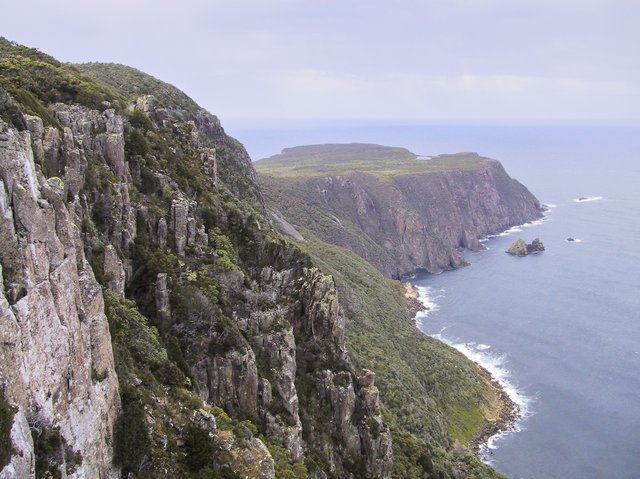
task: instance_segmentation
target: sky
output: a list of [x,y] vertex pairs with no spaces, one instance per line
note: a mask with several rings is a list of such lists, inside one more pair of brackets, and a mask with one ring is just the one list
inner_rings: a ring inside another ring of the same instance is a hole
[[105,61],[131,65],[178,87],[228,124],[245,125],[282,120],[342,119],[381,120],[401,119],[456,123],[521,122],[621,124],[640,124],[640,0],[291,0],[112,0],[108,1],[30,0],[27,7],[16,0],[0,0],[0,35],[70,62]]

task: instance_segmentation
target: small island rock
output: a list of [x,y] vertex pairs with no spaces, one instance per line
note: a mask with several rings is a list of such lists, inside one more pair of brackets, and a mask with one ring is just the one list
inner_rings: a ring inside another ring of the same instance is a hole
[[544,246],[542,242],[539,238],[535,238],[531,244],[527,244],[524,240],[520,239],[516,240],[509,248],[506,252],[513,255],[520,256],[525,256],[529,254],[535,253],[539,253],[545,250]]

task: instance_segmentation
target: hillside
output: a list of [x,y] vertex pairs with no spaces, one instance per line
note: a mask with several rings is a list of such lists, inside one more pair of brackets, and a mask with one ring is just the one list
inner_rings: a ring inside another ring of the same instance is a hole
[[[278,232],[267,212],[254,168],[243,146],[224,132],[219,120],[175,88],[134,69],[116,64],[64,65],[44,53],[0,39],[0,318],[0,477],[104,477],[287,478],[494,477],[499,476],[461,447],[484,427],[495,397],[475,366],[453,350],[417,334],[408,315],[399,283],[386,279],[352,252],[315,240],[296,242]],[[405,150],[398,149],[398,162],[411,158]]]

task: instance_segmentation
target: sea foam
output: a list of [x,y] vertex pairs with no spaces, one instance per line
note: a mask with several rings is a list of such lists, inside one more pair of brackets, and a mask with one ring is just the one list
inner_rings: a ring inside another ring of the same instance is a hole
[[[523,421],[532,415],[531,409],[534,398],[529,396],[512,382],[506,355],[493,351],[490,344],[471,342],[462,342],[452,339],[445,333],[449,326],[445,326],[438,333],[430,334],[430,336],[454,348],[489,372],[493,378],[516,405],[518,409],[518,416],[515,422],[509,425],[506,429],[491,437],[480,447],[479,452],[481,459],[490,465],[492,452],[496,449],[501,439],[510,434],[523,430]],[[423,323],[430,313],[439,310],[437,300],[443,298],[444,289],[436,290],[429,286],[417,286],[420,300],[428,309],[416,315],[416,324],[422,330]]]
[[421,329],[424,319],[426,319],[429,314],[440,309],[437,300],[443,297],[444,290],[439,290],[437,291],[428,286],[417,286],[419,296],[418,298],[425,307],[425,310],[417,313],[415,319],[417,326]]
[[574,198],[573,201],[576,202],[582,203],[583,202],[588,202],[601,200],[605,199],[601,196],[592,196],[590,197],[586,197]]
[[499,442],[506,436],[523,430],[523,421],[531,416],[533,399],[515,385],[510,379],[511,374],[507,366],[508,361],[506,355],[490,351],[491,346],[483,343],[453,341],[444,334],[445,327],[438,333],[430,335],[435,338],[456,349],[468,358],[478,364],[489,372],[494,380],[499,384],[508,396],[518,406],[518,416],[515,422],[497,434],[490,437],[479,449],[480,458],[490,465],[492,452],[499,447]]

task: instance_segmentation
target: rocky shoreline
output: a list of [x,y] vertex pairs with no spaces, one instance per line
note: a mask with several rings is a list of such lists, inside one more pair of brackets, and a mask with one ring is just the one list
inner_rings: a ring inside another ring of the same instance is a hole
[[[494,436],[513,429],[516,423],[521,417],[521,411],[519,406],[513,401],[504,388],[491,374],[487,369],[475,361],[472,362],[478,367],[478,372],[483,379],[495,393],[496,403],[486,415],[486,423],[468,442],[467,447],[477,456],[481,459],[481,448]],[[418,312],[429,310],[419,298],[419,291],[417,287],[409,282],[404,283],[406,289],[405,296],[407,307],[411,314],[415,317]]]
[[480,456],[480,448],[490,440],[494,436],[507,431],[512,430],[517,420],[521,419],[521,414],[520,407],[512,400],[499,382],[493,377],[489,371],[477,363],[475,363],[478,367],[480,373],[484,380],[487,381],[496,392],[500,404],[497,409],[495,419],[489,420],[485,426],[469,441],[468,446],[476,455]]
[[419,312],[423,311],[427,311],[428,309],[419,298],[419,291],[416,286],[409,282],[404,282],[403,284],[405,288],[405,293],[404,295],[408,310],[414,318]]

